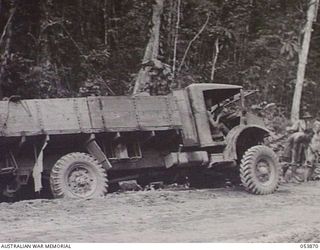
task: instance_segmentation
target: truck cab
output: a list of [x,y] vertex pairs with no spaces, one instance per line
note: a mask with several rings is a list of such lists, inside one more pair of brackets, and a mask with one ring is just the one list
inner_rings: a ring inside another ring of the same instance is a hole
[[[237,85],[200,83],[198,84],[192,84],[183,90],[179,90],[172,93],[176,96],[182,119],[183,119],[182,126],[184,146],[188,147],[197,146],[203,148],[226,146],[229,134],[236,127],[246,128],[251,127],[256,129],[254,130],[263,130],[259,133],[261,136],[265,136],[270,132],[265,129],[263,120],[255,115],[247,111],[245,104],[245,96],[254,92],[245,93],[242,86]],[[221,118],[217,121],[219,124],[220,136],[212,134],[217,131],[210,122],[210,115]]]
[[[210,124],[210,113],[216,111],[219,112],[220,107],[224,108],[222,107],[233,97],[242,93],[242,87],[237,85],[215,84],[193,84],[185,88],[189,96],[191,106],[195,121],[197,132],[198,130],[199,143],[201,147],[207,147],[225,144],[225,140],[215,140],[212,133],[212,124]],[[244,110],[243,101],[240,96],[241,110]],[[236,121],[238,126],[242,120],[241,117],[242,112],[240,112],[240,119]],[[214,115],[220,115],[219,113]],[[221,119],[219,122],[222,123]],[[215,110],[210,109],[215,108]],[[224,134],[222,137],[226,136]]]
[[[252,92],[245,93],[241,86],[236,85],[199,83],[189,85],[186,89],[173,92],[176,97],[182,120],[182,131],[183,145],[186,152],[181,155],[187,165],[190,158],[195,165],[195,159],[197,159],[199,165],[205,165],[209,167],[232,165],[240,168],[241,179],[245,187],[250,191],[254,193],[263,194],[271,193],[277,188],[279,181],[279,166],[277,157],[271,149],[264,145],[264,139],[272,134],[265,127],[263,120],[255,115],[246,110],[244,97]],[[176,157],[180,166],[182,161],[177,155]]]

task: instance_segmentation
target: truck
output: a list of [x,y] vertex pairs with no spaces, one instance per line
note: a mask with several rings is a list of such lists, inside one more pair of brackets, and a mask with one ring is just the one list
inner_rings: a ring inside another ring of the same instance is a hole
[[[222,168],[235,168],[239,173],[241,182],[245,189],[251,193],[264,195],[273,193],[279,187],[280,169],[278,159],[272,149],[264,145],[265,139],[271,135],[260,118],[248,112],[245,106],[245,92],[241,86],[227,84],[205,83],[197,83],[164,96],[149,96],[145,95],[125,96],[96,96],[48,99],[22,99],[16,95],[0,102],[0,193],[5,196],[12,197],[31,184],[35,193],[48,189],[54,198],[92,198],[106,195],[109,186],[124,180],[138,180],[147,183],[153,173],[161,173],[166,177],[182,172],[191,179],[195,174]],[[219,128],[214,128],[210,121],[210,114],[222,108],[236,106],[233,110],[219,115]]]

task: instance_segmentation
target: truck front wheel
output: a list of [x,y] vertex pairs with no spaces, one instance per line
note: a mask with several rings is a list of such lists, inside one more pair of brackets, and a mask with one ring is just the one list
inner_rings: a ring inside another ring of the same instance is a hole
[[55,198],[92,198],[104,196],[107,192],[108,185],[107,182],[107,175],[105,169],[99,164],[97,160],[90,155],[85,153],[75,152],[77,153],[71,153],[64,156],[59,159],[54,166],[51,171],[50,178],[50,185],[52,193]]
[[276,156],[272,149],[266,146],[258,145],[250,148],[245,152],[241,161],[240,168],[240,174],[241,180],[246,190],[250,192],[255,194],[259,194],[263,195],[272,193],[278,188],[280,180],[280,170],[278,161]]

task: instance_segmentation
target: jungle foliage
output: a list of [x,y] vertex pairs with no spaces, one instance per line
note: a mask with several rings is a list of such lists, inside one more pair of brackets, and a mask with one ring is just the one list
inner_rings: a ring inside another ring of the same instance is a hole
[[[20,95],[25,98],[40,98],[97,95],[116,95],[131,94],[138,73],[142,66],[142,62],[152,27],[152,15],[154,0],[67,0],[0,0],[0,48],[1,52],[0,71],[0,96]],[[147,88],[150,94],[166,94],[171,89],[183,87],[194,82],[214,82],[244,85],[245,89],[259,89],[255,102],[274,102],[286,112],[290,110],[295,82],[299,53],[307,9],[307,0],[180,0],[164,0],[161,22],[158,59],[162,65],[151,65],[152,76]],[[320,65],[320,18],[314,25],[302,102],[315,115],[318,111],[320,90],[318,72]],[[175,62],[174,73],[172,67]]]

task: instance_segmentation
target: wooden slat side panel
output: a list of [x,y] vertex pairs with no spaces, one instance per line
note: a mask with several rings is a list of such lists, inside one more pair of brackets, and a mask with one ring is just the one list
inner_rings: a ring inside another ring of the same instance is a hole
[[9,102],[9,114],[8,111],[8,101],[0,101],[0,129],[6,120],[7,125],[3,130],[2,136],[36,135],[46,133],[50,134],[87,133],[97,133],[105,131],[126,131],[149,130],[163,130],[181,127],[181,122],[179,110],[175,96],[159,96],[139,97],[118,96],[114,97],[99,97],[77,98],[44,99],[22,100],[19,102]]
[[78,121],[81,131],[85,132],[86,131],[93,128],[92,127],[92,126],[89,112],[87,102],[87,98],[74,98],[74,107]]
[[135,98],[136,106],[136,110],[139,121],[139,125],[142,127],[146,127],[153,126],[153,127],[160,126],[158,127],[165,126],[169,126],[171,125],[168,107],[167,100],[165,97],[149,96],[151,97],[142,96],[144,97],[137,97]]
[[105,130],[104,122],[102,118],[103,117],[101,111],[100,98],[96,97],[88,97],[87,100],[88,108],[92,126],[93,129],[101,129]]
[[7,121],[8,103],[5,101],[0,101],[0,135],[5,135],[7,132],[6,125]]
[[4,125],[7,115],[8,106],[7,102],[3,101],[0,101],[0,132],[4,132],[3,129],[4,129]]
[[2,110],[3,114],[1,118],[1,127],[5,121],[6,125],[4,128],[4,135],[19,134],[24,134],[28,132],[32,132],[38,134],[42,133],[40,124],[39,123],[39,118],[37,113],[37,109],[33,100],[23,100],[20,102],[1,102]]
[[44,131],[58,130],[62,130],[67,132],[69,130],[80,130],[80,128],[78,120],[77,115],[74,109],[74,102],[73,98],[67,98],[65,99],[49,99],[39,100],[38,103],[43,125]]
[[171,122],[173,126],[178,126],[182,127],[182,122],[180,112],[178,105],[178,101],[176,97],[174,96],[169,96],[168,99],[168,104],[169,108],[171,111]]
[[106,129],[123,128],[128,128],[128,130],[134,130],[138,128],[138,123],[137,119],[134,105],[132,97],[118,96],[120,97],[101,97],[102,110],[102,114],[104,121]]

